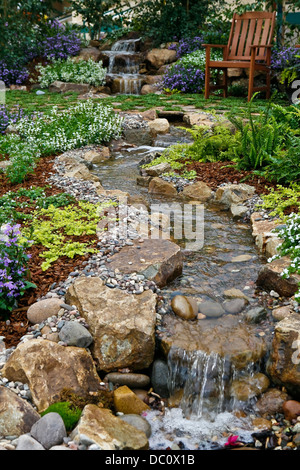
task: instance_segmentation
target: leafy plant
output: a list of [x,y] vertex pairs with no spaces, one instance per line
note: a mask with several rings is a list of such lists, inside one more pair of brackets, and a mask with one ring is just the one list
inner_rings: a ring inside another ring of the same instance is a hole
[[292,209],[295,211],[300,209],[300,185],[295,183],[294,183],[287,187],[279,185],[276,186],[277,189],[271,188],[268,194],[261,195],[262,200],[263,202],[256,207],[259,209],[263,209],[270,210],[270,216],[277,216],[283,219],[287,218],[286,217],[286,213]]
[[25,239],[21,239],[20,225],[14,225],[6,224],[1,227],[0,236],[0,314],[7,316],[17,305],[18,299],[24,294],[27,289],[37,287],[28,280],[27,268],[30,257],[26,252],[30,245],[29,241]]

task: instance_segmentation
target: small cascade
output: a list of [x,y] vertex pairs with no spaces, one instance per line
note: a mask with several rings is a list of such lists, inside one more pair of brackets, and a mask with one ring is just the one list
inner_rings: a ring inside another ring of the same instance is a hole
[[203,351],[186,351],[179,348],[171,348],[168,357],[168,362],[169,372],[168,383],[170,396],[181,403],[179,404],[185,418],[195,420],[204,419],[208,421],[214,421],[216,417],[222,413],[249,409],[253,404],[250,400],[246,402],[242,402],[232,395],[231,387],[233,382],[243,378],[244,376],[251,377],[255,372],[255,365],[251,363],[242,371],[238,371],[228,359],[221,356],[214,352],[207,353]]
[[140,39],[130,39],[126,40],[120,40],[115,43],[110,51],[102,51],[109,58],[108,69],[108,75],[113,83],[112,88],[114,93],[129,94],[139,94],[143,82],[143,78],[139,73],[140,65],[142,58],[138,50]]

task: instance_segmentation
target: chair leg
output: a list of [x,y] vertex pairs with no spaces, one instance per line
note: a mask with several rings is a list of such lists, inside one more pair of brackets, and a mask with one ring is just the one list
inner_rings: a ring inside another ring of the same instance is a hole
[[255,61],[256,49],[252,49],[251,56],[250,66],[249,75],[248,97],[248,101],[250,101],[252,97],[253,93],[254,83],[255,65]]
[[208,99],[210,94],[210,70],[209,66],[206,65],[205,74],[205,99]]

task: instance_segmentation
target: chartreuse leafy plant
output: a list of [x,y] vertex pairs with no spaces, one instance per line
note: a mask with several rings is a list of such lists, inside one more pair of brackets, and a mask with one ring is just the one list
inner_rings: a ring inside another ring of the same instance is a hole
[[263,209],[270,210],[270,216],[277,216],[282,219],[286,219],[286,211],[293,209],[293,212],[300,211],[300,185],[295,183],[287,187],[277,185],[276,189],[271,188],[268,194],[261,195],[262,203],[257,205],[257,209]]
[[82,410],[68,402],[57,402],[49,406],[45,411],[41,413],[41,417],[51,412],[58,413],[62,418],[66,428],[66,431],[69,432],[73,430],[77,424],[79,420],[82,413]]
[[63,255],[73,259],[76,255],[83,255],[96,252],[95,248],[92,247],[93,242],[87,243],[76,240],[76,237],[80,237],[84,235],[91,235],[96,237],[97,225],[101,218],[99,215],[103,209],[114,204],[112,201],[100,204],[93,204],[88,202],[80,201],[78,203],[62,208],[58,208],[51,204],[47,209],[43,208],[33,213],[33,220],[28,224],[24,233],[30,237],[34,244],[40,245],[46,249],[39,255],[46,260],[41,265],[42,270],[46,270]]

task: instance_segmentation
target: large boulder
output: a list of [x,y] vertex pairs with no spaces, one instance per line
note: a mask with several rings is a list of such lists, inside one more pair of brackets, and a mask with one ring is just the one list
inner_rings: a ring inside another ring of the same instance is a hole
[[215,201],[221,204],[226,208],[229,209],[232,204],[236,204],[241,203],[247,200],[252,197],[255,193],[255,187],[242,183],[238,184],[226,184],[218,188],[215,194]]
[[300,315],[294,312],[276,324],[274,337],[267,367],[268,372],[273,382],[285,387],[295,398],[300,399],[300,370],[299,366],[300,360]]
[[50,83],[49,90],[51,92],[60,93],[73,92],[83,94],[88,93],[90,89],[90,85],[88,84],[73,83],[69,82],[64,82],[56,80],[51,85]]
[[[183,265],[183,258],[181,250],[179,246],[169,240],[159,239],[145,239],[143,243],[139,243],[135,240],[132,246],[124,246],[121,251],[111,257],[111,261],[109,265],[110,269],[114,270],[118,269],[121,274],[126,274],[137,273],[143,275],[149,280],[154,281],[159,287],[163,287],[182,273]],[[128,262],[130,259],[130,265]]]
[[172,198],[177,197],[178,194],[176,189],[174,185],[173,184],[158,177],[154,177],[150,182],[148,189],[149,194],[157,194]]
[[282,272],[289,266],[291,262],[288,257],[282,257],[264,265],[259,272],[258,277],[256,282],[258,286],[266,290],[273,290],[281,296],[286,297],[291,297],[299,290],[300,275],[296,274],[292,274],[286,278],[282,276]]
[[191,200],[199,201],[204,203],[211,199],[213,194],[212,190],[203,182],[199,181],[194,183],[190,185],[185,186],[181,194],[182,197]]
[[9,436],[19,436],[29,432],[36,421],[40,420],[40,416],[34,408],[25,400],[12,391],[7,388],[0,386],[0,435],[4,437]]
[[156,299],[156,295],[150,290],[146,291],[139,295],[132,295],[117,289],[110,289],[98,278],[80,278],[75,281],[67,291],[66,298],[69,303],[76,306],[89,325],[89,330],[94,340],[91,350],[92,354],[100,369],[109,372],[121,368],[128,367],[135,370],[139,370],[149,367],[153,360],[155,345]]
[[145,61],[149,69],[153,69],[157,70],[161,67],[176,61],[177,57],[177,55],[176,51],[168,49],[163,49],[155,48],[153,49],[147,53]]
[[149,446],[147,437],[144,432],[129,424],[114,415],[107,409],[102,409],[94,405],[87,405],[84,409],[79,422],[77,426],[72,433],[71,437],[77,444],[90,445],[96,445],[99,450],[111,451],[112,450],[147,450]]
[[11,381],[19,381],[29,385],[33,400],[39,412],[43,411],[53,403],[59,399],[61,391],[65,388],[70,389],[75,393],[84,396],[90,392],[99,390],[100,379],[96,371],[91,354],[86,349],[75,347],[65,347],[51,341],[46,341],[42,339],[35,339],[22,343],[20,343],[11,356],[2,370],[2,374]]

